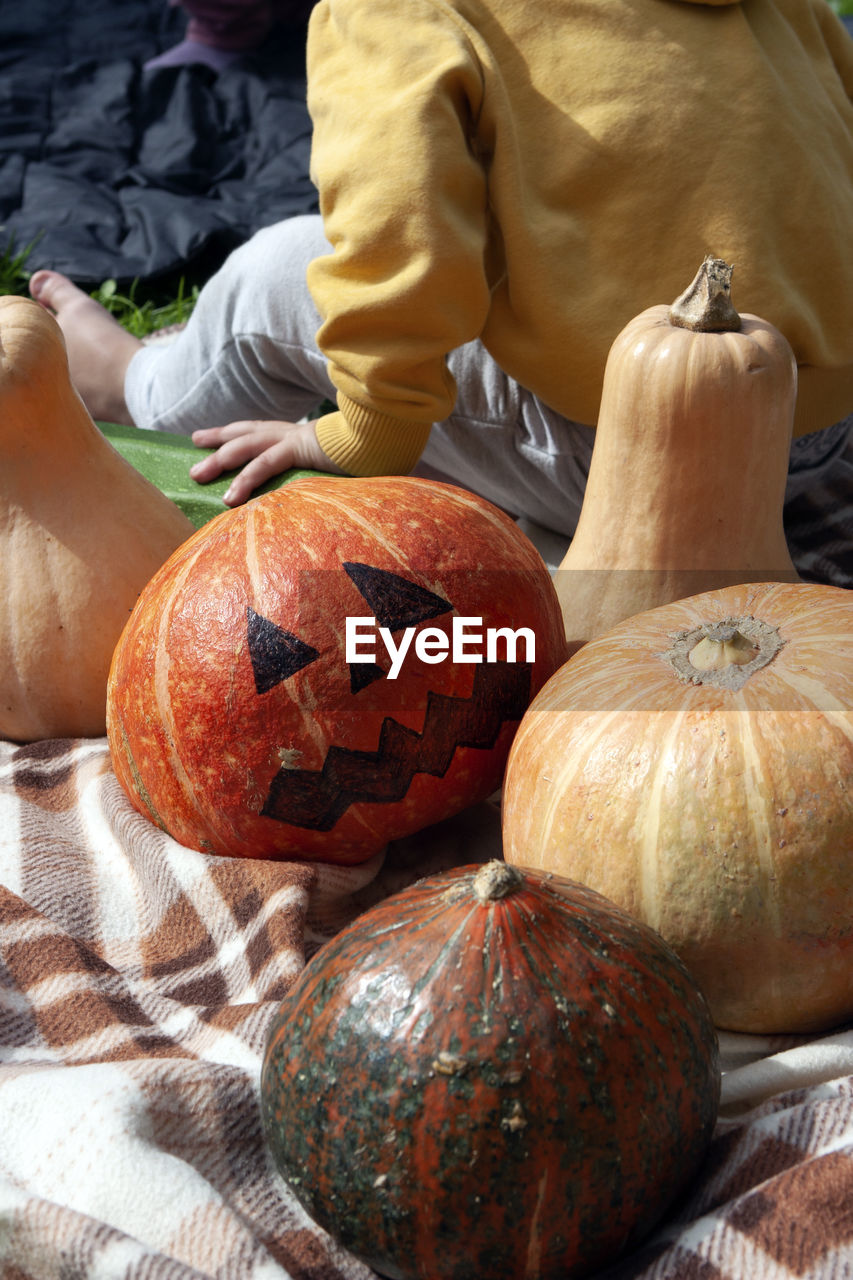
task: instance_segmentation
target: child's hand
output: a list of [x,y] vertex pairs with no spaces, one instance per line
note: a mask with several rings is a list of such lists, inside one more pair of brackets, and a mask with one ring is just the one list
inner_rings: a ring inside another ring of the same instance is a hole
[[192,433],[193,444],[203,448],[212,448],[216,451],[191,466],[189,474],[196,482],[205,483],[215,479],[223,472],[242,466],[223,497],[223,502],[229,506],[237,506],[249,498],[253,490],[280,473],[291,468],[303,468],[342,474],[341,469],[326,456],[316,439],[316,420],[305,423],[294,423],[271,421],[242,421],[215,428],[201,429]]

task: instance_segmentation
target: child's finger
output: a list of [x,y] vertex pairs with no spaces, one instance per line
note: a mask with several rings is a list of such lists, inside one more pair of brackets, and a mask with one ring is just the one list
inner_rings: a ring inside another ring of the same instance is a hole
[[[224,472],[241,466],[278,442],[279,438],[275,433],[266,434],[255,432],[251,434],[241,434],[226,440],[212,453],[192,464],[188,472],[195,481],[206,482],[215,479]],[[216,429],[225,432],[226,428]]]
[[280,442],[262,454],[253,458],[233,479],[222,500],[227,506],[237,506],[247,500],[254,490],[293,465],[292,452],[285,443]]

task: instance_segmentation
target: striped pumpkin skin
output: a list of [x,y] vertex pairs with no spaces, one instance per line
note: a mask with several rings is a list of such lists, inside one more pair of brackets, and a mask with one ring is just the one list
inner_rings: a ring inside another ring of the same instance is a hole
[[569,1280],[602,1265],[647,1234],[697,1170],[710,1139],[719,1100],[717,1041],[706,1004],[680,962],[658,936],[587,888],[521,868],[505,897],[483,900],[477,891],[477,876],[517,870],[497,862],[433,875],[367,912],[317,953],[284,1000],[273,1024],[262,1071],[261,1094],[266,1138],[277,1166],[309,1214],[345,1247],[384,1275],[413,1280]]
[[[699,980],[719,1027],[756,1034],[827,1030],[853,1015],[853,593],[839,588],[800,583],[747,585],[709,592],[632,617],[584,647],[556,674],[530,707],[518,731],[508,763],[504,796],[504,851],[508,861],[555,871],[594,887],[664,935]],[[783,644],[766,665],[752,671],[739,689],[683,682],[665,657],[674,636],[722,619],[752,617],[776,629]]]
[[[135,807],[185,845],[220,855],[317,859],[344,864],[366,862],[389,841],[419,829],[487,796],[499,785],[513,734],[531,698],[565,658],[565,639],[555,589],[536,549],[509,518],[484,500],[448,485],[410,478],[317,478],[300,479],[211,520],[184,544],[143,590],[114,654],[108,687],[107,726],[115,771]],[[430,627],[452,639],[453,620],[459,616],[483,619],[483,628],[529,628],[535,637],[535,660],[528,665],[526,645],[519,639],[515,662],[429,662],[414,653],[420,634]],[[399,643],[408,618],[420,618],[410,650],[393,680],[383,641],[368,629],[376,664],[346,662],[346,619],[386,617],[394,643]]]

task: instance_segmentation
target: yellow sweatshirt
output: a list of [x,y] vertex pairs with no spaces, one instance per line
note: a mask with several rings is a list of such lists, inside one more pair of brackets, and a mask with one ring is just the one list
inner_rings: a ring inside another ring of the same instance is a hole
[[320,0],[311,17],[308,47],[308,100],[314,126],[312,167],[331,253],[312,263],[307,281],[324,320],[317,336],[338,392],[338,411],[319,420],[318,437],[327,454],[352,474],[407,472],[417,462],[432,423],[450,415],[456,394],[445,356],[477,336],[505,371],[567,418],[594,425],[608,348],[627,320],[652,304],[670,302],[686,287],[707,252],[734,264],[734,305],[776,323],[793,346],[800,368],[796,435],[823,428],[853,411],[853,41],[824,0]]

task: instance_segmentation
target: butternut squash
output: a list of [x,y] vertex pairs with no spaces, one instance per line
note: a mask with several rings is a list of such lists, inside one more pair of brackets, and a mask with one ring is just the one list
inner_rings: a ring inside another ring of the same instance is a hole
[[708,256],[688,289],[670,306],[654,305],[630,321],[616,338],[608,357],[590,472],[576,532],[555,577],[571,651],[629,616],[707,590],[757,581],[798,581],[783,532],[782,514],[797,387],[796,361],[787,340],[773,325],[751,314],[739,315],[731,303],[731,265]]
[[24,742],[51,737],[102,736],[106,731],[106,687],[112,652],[140,590],[170,553],[193,532],[193,526],[180,509],[124,460],[103,437],[71,384],[63,335],[54,317],[28,297],[0,297],[0,664],[0,737]]

